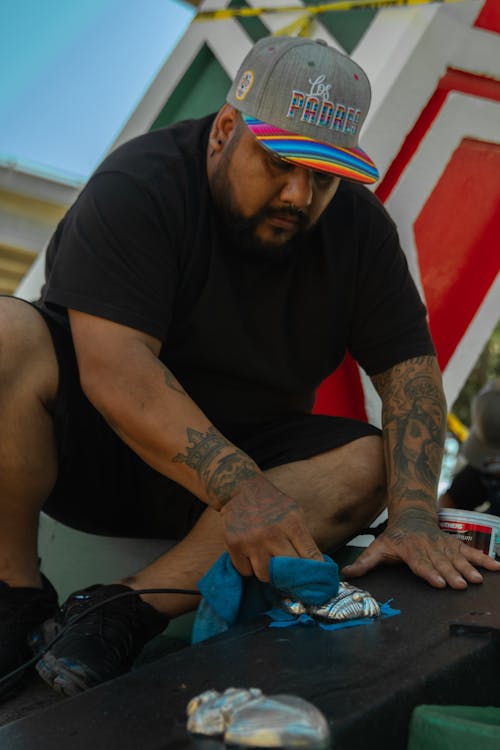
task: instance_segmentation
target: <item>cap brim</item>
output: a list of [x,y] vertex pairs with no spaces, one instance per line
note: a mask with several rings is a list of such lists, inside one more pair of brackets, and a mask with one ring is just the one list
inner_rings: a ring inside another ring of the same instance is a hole
[[370,185],[379,179],[379,173],[374,163],[364,151],[358,148],[352,149],[338,147],[275,127],[252,117],[242,114],[244,122],[260,144],[280,157],[301,166]]

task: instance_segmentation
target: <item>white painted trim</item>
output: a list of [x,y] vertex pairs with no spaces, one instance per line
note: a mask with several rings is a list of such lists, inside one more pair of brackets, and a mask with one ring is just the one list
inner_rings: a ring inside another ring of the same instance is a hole
[[472,28],[471,33],[467,35],[466,43],[457,46],[454,51],[449,61],[449,66],[480,75],[493,78],[498,80],[500,77],[500,34],[477,28]]

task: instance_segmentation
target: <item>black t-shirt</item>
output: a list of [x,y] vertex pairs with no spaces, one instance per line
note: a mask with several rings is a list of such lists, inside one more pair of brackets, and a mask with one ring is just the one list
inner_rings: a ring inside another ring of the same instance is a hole
[[205,162],[211,117],[157,130],[129,141],[104,160],[56,230],[47,251],[47,276],[40,303],[57,317],[70,308],[106,318],[150,334],[163,342],[160,356],[201,409],[218,426],[270,421],[283,415],[311,412],[318,384],[339,365],[348,350],[369,374],[379,373],[410,357],[434,353],[426,321],[426,312],[411,277],[393,223],[376,197],[361,185],[344,182],[309,237],[295,246],[285,261],[273,262],[262,256],[243,254],[220,233],[209,190]]

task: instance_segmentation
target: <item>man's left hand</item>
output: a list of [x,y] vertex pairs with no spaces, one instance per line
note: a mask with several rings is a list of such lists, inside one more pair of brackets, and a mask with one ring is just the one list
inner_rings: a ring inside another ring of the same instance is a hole
[[343,571],[347,578],[362,576],[380,564],[389,563],[405,562],[415,574],[421,577],[434,587],[441,588],[465,589],[469,583],[482,583],[483,577],[476,567],[480,567],[492,571],[500,571],[500,564],[481,551],[460,541],[457,537],[441,531],[438,527],[435,516],[426,509],[412,507],[398,510],[394,517],[390,518],[386,529],[360,556],[353,564],[345,567]]

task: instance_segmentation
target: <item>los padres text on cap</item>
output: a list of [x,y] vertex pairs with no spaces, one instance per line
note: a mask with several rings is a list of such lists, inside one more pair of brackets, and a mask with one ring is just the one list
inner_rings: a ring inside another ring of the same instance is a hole
[[376,166],[367,154],[358,146],[359,132],[367,114],[371,98],[370,84],[364,71],[347,56],[328,46],[325,41],[291,37],[267,37],[258,41],[243,61],[227,96],[227,102],[242,113],[246,125],[262,145],[282,158],[302,166],[368,184],[375,182],[379,176]]

